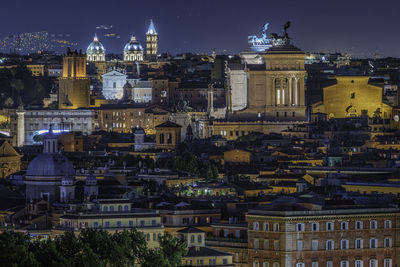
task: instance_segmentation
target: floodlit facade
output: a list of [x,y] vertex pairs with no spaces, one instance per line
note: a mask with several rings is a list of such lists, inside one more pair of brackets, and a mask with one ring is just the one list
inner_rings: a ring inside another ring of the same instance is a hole
[[87,59],[88,62],[100,62],[105,61],[105,49],[101,42],[99,41],[97,35],[95,35],[93,41],[88,47],[86,51]]
[[124,55],[124,61],[128,62],[132,62],[139,61],[137,62],[143,61],[143,48],[139,42],[137,41],[135,36],[133,35],[132,34],[130,42],[128,42],[125,46],[123,51]]

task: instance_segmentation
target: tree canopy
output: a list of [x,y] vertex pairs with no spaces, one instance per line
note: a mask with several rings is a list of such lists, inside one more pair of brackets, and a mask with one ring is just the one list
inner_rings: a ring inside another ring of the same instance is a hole
[[182,258],[187,252],[185,244],[178,239],[168,234],[160,237],[159,241],[160,245],[160,249],[154,249],[148,248],[145,239],[144,234],[134,229],[121,231],[111,234],[106,230],[86,229],[76,235],[72,232],[67,232],[53,239],[32,239],[30,236],[23,233],[7,231],[0,234],[0,261],[2,265],[15,267],[30,266],[34,267],[45,266],[53,267],[65,266],[69,267],[82,266],[89,267],[146,266],[157,266],[162,267],[177,266],[181,266]]

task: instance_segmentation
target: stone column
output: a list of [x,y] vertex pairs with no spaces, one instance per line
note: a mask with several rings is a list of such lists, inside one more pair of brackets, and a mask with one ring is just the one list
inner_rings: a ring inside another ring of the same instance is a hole
[[305,89],[304,78],[303,76],[300,80],[300,94],[299,94],[300,96],[299,105],[304,106],[305,104]]
[[296,107],[298,104],[298,79],[299,78],[295,77],[295,81],[294,92],[294,99],[293,103]]
[[290,90],[289,83],[290,78],[285,78],[285,86],[286,84],[284,91],[285,91],[284,98],[284,104],[286,105],[290,105],[289,95],[290,93],[289,94]]
[[293,101],[292,90],[292,79],[294,78],[290,77],[288,80],[288,89],[289,93],[288,98],[289,96],[289,101],[288,103],[290,107]]
[[283,78],[280,78],[280,100],[279,105],[280,105],[284,104],[283,93]]
[[276,96],[276,88],[275,86],[276,82],[276,78],[274,77],[270,80],[272,80],[271,93],[271,104],[272,106],[276,106],[277,105]]
[[25,140],[25,123],[24,116],[25,112],[22,107],[22,109],[19,109],[16,111],[17,115],[17,146],[20,147],[24,146]]

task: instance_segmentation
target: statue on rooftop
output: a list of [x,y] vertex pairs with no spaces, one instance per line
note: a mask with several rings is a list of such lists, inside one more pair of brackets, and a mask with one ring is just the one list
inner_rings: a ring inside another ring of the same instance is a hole
[[290,44],[290,38],[287,32],[287,29],[291,26],[291,22],[289,21],[285,23],[283,31],[283,35],[281,36],[277,35],[279,34],[273,33],[271,34],[272,44],[275,46],[287,45]]

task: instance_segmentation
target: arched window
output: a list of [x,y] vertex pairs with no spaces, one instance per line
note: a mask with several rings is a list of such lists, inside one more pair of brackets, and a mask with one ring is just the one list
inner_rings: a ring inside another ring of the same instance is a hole
[[118,212],[122,212],[122,206],[120,204],[118,207]]
[[259,223],[258,222],[254,222],[253,225],[253,230],[254,230],[258,231],[259,229]]
[[103,212],[108,212],[108,207],[106,206],[103,207]]
[[127,212],[129,212],[129,206],[127,205],[124,206],[124,211]]
[[114,206],[110,206],[110,212],[114,212]]
[[264,223],[263,226],[263,230],[265,231],[269,231],[269,224],[268,223]]

